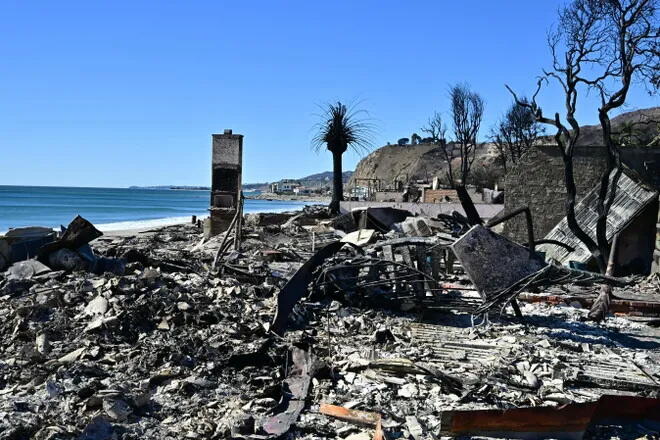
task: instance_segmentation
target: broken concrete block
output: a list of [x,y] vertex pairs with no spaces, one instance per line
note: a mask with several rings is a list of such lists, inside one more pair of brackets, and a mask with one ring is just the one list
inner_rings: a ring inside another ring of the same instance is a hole
[[544,260],[537,254],[505,237],[498,234],[481,225],[476,225],[454,243],[451,247],[466,273],[482,295],[485,298],[506,288],[547,266]]
[[45,333],[41,333],[36,336],[35,341],[35,345],[36,349],[40,354],[45,355],[50,351],[50,345],[49,340],[46,334]]
[[343,237],[340,241],[343,243],[350,243],[360,247],[364,246],[372,241],[375,237],[375,230],[371,229],[359,229],[359,230],[349,233]]
[[50,268],[36,260],[27,260],[25,261],[17,262],[10,267],[6,273],[7,280],[26,280],[45,273],[50,272]]
[[116,421],[123,421],[127,419],[133,412],[131,407],[125,401],[121,399],[115,400],[103,400],[103,408],[107,416]]
[[109,305],[108,300],[101,296],[97,296],[86,306],[85,311],[88,315],[103,315],[107,312]]

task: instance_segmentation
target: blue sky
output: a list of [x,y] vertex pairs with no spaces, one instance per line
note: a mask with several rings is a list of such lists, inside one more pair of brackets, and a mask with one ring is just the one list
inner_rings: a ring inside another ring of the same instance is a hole
[[[3,163],[0,184],[116,187],[159,184],[208,185],[210,178],[210,135],[229,128],[244,135],[244,182],[270,181],[285,177],[298,177],[332,168],[328,152],[315,153],[309,148],[319,104],[330,101],[359,101],[378,127],[372,143],[382,145],[418,131],[435,109],[447,115],[447,88],[452,82],[467,81],[487,102],[483,136],[511,102],[503,84],[507,83],[522,93],[530,93],[542,68],[550,64],[544,36],[555,19],[560,1],[515,0],[507,1],[262,1],[7,1],[0,2],[0,154]],[[658,97],[650,97],[642,90],[631,92],[628,110],[658,105]],[[560,107],[561,96],[550,88],[539,99],[546,113]],[[578,114],[582,123],[596,124],[593,99],[588,99]],[[360,156],[347,153],[344,169],[353,169]]]

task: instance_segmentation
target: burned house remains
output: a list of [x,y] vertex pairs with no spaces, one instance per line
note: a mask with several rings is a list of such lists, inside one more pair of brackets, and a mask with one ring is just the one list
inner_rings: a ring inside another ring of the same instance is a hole
[[[660,425],[660,275],[619,277],[581,270],[558,262],[538,239],[555,231],[557,243],[579,262],[579,249],[562,227],[561,208],[550,226],[543,217],[542,192],[531,216],[525,209],[498,215],[501,206],[471,203],[469,195],[458,203],[432,204],[436,211],[410,211],[415,203],[373,203],[359,208],[343,201],[341,215],[333,216],[324,206],[306,206],[299,212],[242,214],[241,175],[242,136],[227,132],[213,136],[211,215],[202,231],[198,223],[175,225],[128,235],[105,235],[79,216],[59,235],[45,228],[14,230],[0,238],[0,253],[9,266],[0,279],[0,439],[83,439],[87,440],[188,438],[217,439],[421,440],[478,436],[492,438],[642,438]],[[636,221],[648,212],[658,213],[656,178],[648,155],[635,167],[630,157],[610,223],[614,229],[637,231]],[[586,317],[602,286],[610,286],[612,294],[608,318],[597,324]],[[527,218],[521,238],[506,237],[496,231],[524,214]],[[509,188],[520,200],[525,186],[540,192],[539,180],[528,177],[529,185]],[[578,212],[589,214],[590,198],[582,197]],[[595,184],[582,182],[585,194]]]
[[212,180],[210,200],[210,216],[205,225],[205,236],[210,237],[225,232],[229,227],[240,207],[241,202],[242,160],[243,135],[233,134],[231,129],[226,129],[223,134],[212,134]]
[[[658,214],[658,192],[660,188],[660,147],[626,147],[620,149],[624,171],[617,187],[617,196],[608,220],[608,238],[620,232],[619,248],[617,265],[620,274],[632,273],[647,274],[652,270],[658,270],[652,261],[657,258],[656,226],[660,221]],[[564,165],[555,145],[533,147],[507,174],[506,183],[505,212],[511,212],[522,207],[529,207],[534,221],[534,233],[536,237],[558,240],[578,248],[574,253],[551,245],[540,246],[539,250],[545,252],[547,256],[565,264],[573,261],[583,264],[589,262],[589,254],[569,230],[564,219],[566,191],[564,181]],[[574,160],[574,173],[577,190],[576,215],[579,223],[594,234],[596,190],[606,163],[606,151],[604,147],[594,146],[579,146],[576,150]],[[526,236],[526,226],[523,218],[514,218],[505,223],[504,234],[517,241],[524,241]]]

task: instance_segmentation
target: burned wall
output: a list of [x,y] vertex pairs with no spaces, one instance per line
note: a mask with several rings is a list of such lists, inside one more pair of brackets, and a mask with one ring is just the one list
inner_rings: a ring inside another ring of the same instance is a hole
[[[506,176],[505,213],[528,205],[533,216],[535,237],[542,238],[565,216],[565,201],[566,193],[564,179],[564,165],[557,147],[552,145],[534,147],[527,152],[515,166],[510,169]],[[600,177],[606,166],[606,149],[602,146],[578,146],[575,151],[574,160],[574,177],[577,189],[577,201],[581,200],[589,191],[599,183]],[[620,150],[622,163],[648,186],[660,190],[660,147],[624,147]],[[524,217],[519,216],[506,222],[504,228],[504,234],[518,242],[527,240],[526,227]]]
[[653,255],[653,259],[654,259],[653,263],[652,272],[660,274],[660,205],[658,211],[658,223],[656,224],[656,228],[655,249]]
[[655,246],[656,230],[656,225],[659,215],[658,200],[656,199],[648,206],[635,218],[631,222],[620,234],[618,241],[617,260],[617,276],[623,276],[633,274],[647,274],[652,271],[652,266],[653,262],[652,258]]
[[[533,217],[535,237],[539,238],[545,236],[565,215],[565,203],[566,191],[564,181],[564,164],[556,146],[539,146],[528,151],[514,167],[510,169],[506,176],[505,203],[505,213],[528,205]],[[597,184],[606,165],[606,151],[604,147],[585,146],[576,148],[574,159],[574,173],[577,190],[577,200],[581,199]],[[517,242],[527,242],[526,224],[523,216],[518,216],[504,223],[504,234]]]
[[452,189],[426,189],[423,193],[423,203],[434,203],[455,202],[459,201],[458,196],[456,190]]
[[210,198],[210,216],[205,223],[204,229],[206,238],[225,232],[229,227],[239,208],[242,180],[242,157],[243,135],[233,133],[231,129],[226,129],[223,134],[212,134],[212,170]]

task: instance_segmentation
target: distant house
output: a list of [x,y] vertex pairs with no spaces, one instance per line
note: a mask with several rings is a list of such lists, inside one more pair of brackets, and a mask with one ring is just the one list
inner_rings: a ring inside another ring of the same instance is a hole
[[294,193],[296,188],[302,187],[299,181],[291,179],[283,179],[283,180],[271,184],[271,192],[276,193]]
[[298,186],[293,189],[294,194],[302,195],[306,195],[315,194],[319,192],[319,189],[312,188],[303,186]]

